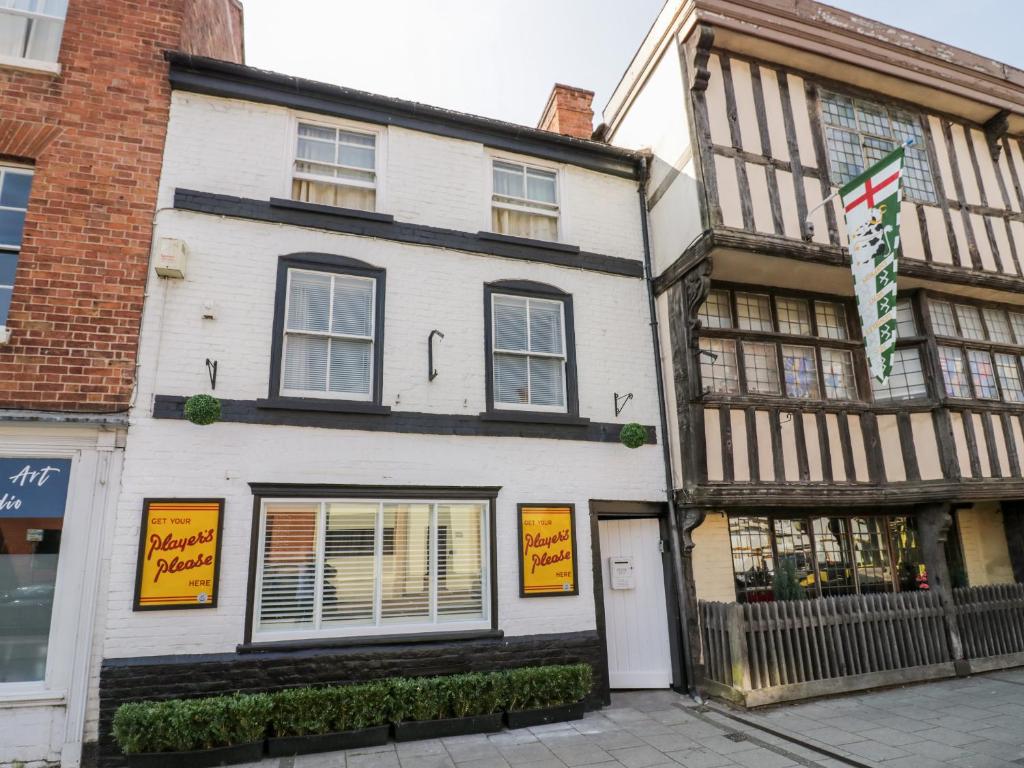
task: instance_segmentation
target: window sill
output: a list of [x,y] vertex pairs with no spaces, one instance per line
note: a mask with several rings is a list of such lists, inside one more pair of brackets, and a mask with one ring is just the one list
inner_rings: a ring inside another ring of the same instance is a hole
[[415,634],[405,634],[334,638],[314,638],[298,640],[244,643],[237,646],[236,650],[239,654],[284,651],[295,651],[366,646],[419,643],[467,641],[483,639],[501,639],[504,635],[503,630],[497,629],[443,632],[427,632]]
[[581,251],[579,246],[563,243],[508,235],[485,231],[480,231],[476,234],[480,239],[544,249],[578,254]]
[[27,707],[62,706],[66,704],[66,692],[49,690],[34,685],[24,686],[20,684],[14,684],[7,686],[0,684],[0,709]]
[[566,426],[575,426],[584,427],[590,424],[590,419],[571,414],[550,413],[531,411],[511,411],[492,410],[479,413],[479,417],[481,421],[507,422],[537,424],[548,424]]
[[0,68],[57,76],[61,74],[61,65],[57,62],[51,62],[15,57],[4,55],[0,55]]
[[273,397],[256,401],[257,408],[271,410],[293,410],[327,412],[344,413],[356,413],[385,416],[391,413],[391,407],[371,402],[353,401],[338,401],[327,399],[309,398]]
[[271,207],[324,214],[348,218],[355,218],[384,223],[394,223],[394,217],[389,214],[340,207],[272,197],[269,201]]

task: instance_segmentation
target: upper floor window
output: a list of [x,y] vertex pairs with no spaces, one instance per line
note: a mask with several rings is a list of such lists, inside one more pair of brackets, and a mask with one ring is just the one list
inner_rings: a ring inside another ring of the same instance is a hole
[[21,246],[28,202],[32,180],[32,171],[20,168],[0,166],[0,327],[5,326],[13,292],[16,267]]
[[851,338],[846,304],[834,301],[719,288],[711,291],[700,311],[702,327],[700,346],[701,377],[705,390],[712,393],[778,396],[802,399],[857,400],[858,389],[855,365],[857,345]]
[[353,209],[372,211],[376,208],[377,183],[376,160],[376,134],[359,132],[340,128],[299,122],[292,185],[292,197],[296,200]]
[[906,149],[903,185],[908,199],[924,202],[936,202],[936,195],[923,132],[918,118],[905,112],[872,102],[823,91],[821,95],[821,109],[833,183],[842,185],[848,182],[878,161],[907,139],[914,138],[914,143]]
[[1003,401],[1021,403],[1024,399],[1024,313],[991,306],[983,307],[933,298],[928,303],[932,328],[939,340],[937,351],[947,396],[955,398]]
[[56,62],[59,54],[68,0],[0,0],[0,57],[41,62]]
[[555,171],[502,160],[493,160],[492,230],[497,233],[542,240],[553,241],[558,239],[559,206],[557,184],[557,175]]
[[884,385],[871,376],[871,384],[874,396],[877,401],[903,400],[924,397],[928,394],[922,363],[922,343],[912,301],[908,298],[902,298],[897,300],[897,346],[893,354],[891,373]]
[[330,398],[341,400],[380,402],[382,364],[384,272],[343,257],[313,255],[282,258],[279,266],[274,348],[271,377],[271,396]]
[[254,640],[285,640],[302,638],[381,635],[491,628],[491,521],[489,500],[444,500],[418,499],[415,493],[400,499],[299,499],[262,501],[260,509],[252,635]]

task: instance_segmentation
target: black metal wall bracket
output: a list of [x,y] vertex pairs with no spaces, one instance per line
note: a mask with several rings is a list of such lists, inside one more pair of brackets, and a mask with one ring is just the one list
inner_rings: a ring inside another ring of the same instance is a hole
[[438,376],[438,372],[434,366],[433,349],[435,335],[444,340],[444,333],[435,329],[430,332],[428,339],[428,381],[432,381]]
[[[614,393],[615,405],[615,415],[617,418],[631,399],[633,399],[633,393],[627,393],[621,396],[617,393]],[[621,404],[619,403],[621,398]]]
[[217,373],[218,365],[218,361],[211,361],[208,357],[205,362],[210,380],[211,384],[211,389],[215,390],[216,386]]

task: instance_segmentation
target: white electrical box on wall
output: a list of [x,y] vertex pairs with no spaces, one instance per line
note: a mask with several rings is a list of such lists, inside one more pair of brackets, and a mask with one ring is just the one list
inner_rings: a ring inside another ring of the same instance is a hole
[[172,238],[159,238],[155,258],[155,272],[161,277],[180,279],[184,278],[186,269],[187,257],[187,249],[184,240]]
[[635,588],[635,584],[632,557],[628,556],[614,556],[609,558],[610,587],[614,590],[627,590]]

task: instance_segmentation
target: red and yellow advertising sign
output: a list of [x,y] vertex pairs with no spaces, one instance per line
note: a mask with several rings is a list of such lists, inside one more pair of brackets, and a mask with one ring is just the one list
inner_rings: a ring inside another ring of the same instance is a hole
[[576,546],[573,505],[519,505],[520,597],[571,595],[578,595],[576,560],[575,556]]
[[149,499],[144,502],[144,511],[140,535],[134,610],[201,608],[215,607],[220,555],[221,530],[223,519],[223,499]]

